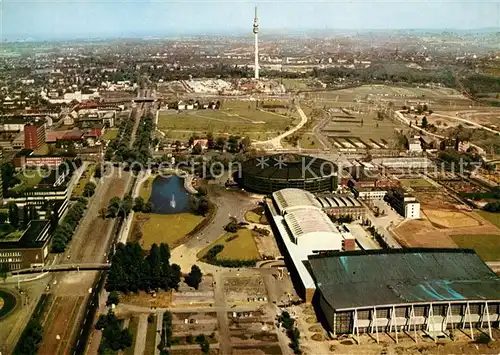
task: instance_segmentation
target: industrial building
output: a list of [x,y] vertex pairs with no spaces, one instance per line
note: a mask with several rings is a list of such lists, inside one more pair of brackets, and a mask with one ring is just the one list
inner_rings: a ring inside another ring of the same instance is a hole
[[323,211],[321,205],[312,193],[303,190],[290,188],[281,190],[272,194],[272,200],[266,200],[266,213],[278,243],[283,252],[289,271],[293,273],[297,291],[306,301],[311,302],[316,288],[314,280],[304,264],[310,255],[320,254],[328,251],[349,250],[355,250],[355,240],[351,234],[337,227]]
[[250,191],[265,194],[270,194],[281,189],[292,188],[300,189],[312,192],[331,192],[336,190],[338,185],[337,172],[337,166],[332,162],[309,156],[290,154],[276,154],[278,155],[262,156],[247,160],[242,164],[241,175],[238,179],[240,186]]
[[474,328],[486,328],[492,338],[491,328],[499,326],[500,316],[500,278],[479,257],[473,250],[463,249],[450,249],[413,248],[409,249],[377,250],[349,252],[333,252],[321,255],[313,255],[308,258],[308,266],[317,288],[317,299],[331,331],[335,334],[353,334],[359,340],[359,333],[370,333],[378,340],[378,332],[394,332],[397,342],[399,332],[403,331],[417,339],[417,333],[424,332],[433,339],[448,335],[451,330],[459,328],[468,333],[474,338]]
[[351,216],[355,219],[359,219],[365,216],[366,212],[364,207],[354,196],[350,196],[345,194],[321,194],[316,197],[322,208],[328,215],[343,216],[347,215]]
[[401,189],[390,189],[387,193],[383,199],[388,203],[401,215],[407,219],[420,219],[420,204],[415,197],[408,194]]
[[46,220],[34,220],[29,222],[27,228],[20,237],[14,238],[0,238],[0,264],[7,265],[10,270],[16,270],[35,267],[43,267],[50,250],[50,222]]

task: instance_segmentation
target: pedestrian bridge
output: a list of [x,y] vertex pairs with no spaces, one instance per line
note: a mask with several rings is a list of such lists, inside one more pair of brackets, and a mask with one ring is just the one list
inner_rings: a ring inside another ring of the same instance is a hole
[[12,271],[12,275],[32,274],[36,273],[55,272],[80,271],[89,271],[108,270],[112,264],[108,263],[94,263],[78,264],[65,264],[53,265],[41,267],[37,267]]

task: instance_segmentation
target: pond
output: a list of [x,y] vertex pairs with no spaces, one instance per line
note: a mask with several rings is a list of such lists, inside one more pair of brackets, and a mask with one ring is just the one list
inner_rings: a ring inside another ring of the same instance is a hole
[[153,182],[151,194],[149,201],[152,205],[152,213],[168,214],[172,214],[185,212],[189,210],[189,194],[184,186],[184,178],[177,176],[162,177],[158,176]]
[[11,293],[6,291],[0,290],[0,319],[2,319],[14,309],[16,305],[16,297]]

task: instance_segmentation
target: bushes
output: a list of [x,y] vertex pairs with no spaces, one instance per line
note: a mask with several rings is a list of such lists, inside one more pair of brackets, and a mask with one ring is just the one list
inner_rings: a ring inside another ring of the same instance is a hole
[[203,257],[203,261],[218,266],[233,268],[244,267],[255,267],[257,260],[244,260],[222,259],[217,259],[216,257],[224,248],[224,246],[220,244],[217,244],[210,249]]
[[302,351],[300,349],[300,333],[299,329],[295,327],[295,320],[291,317],[289,313],[284,310],[278,318],[278,320],[287,331],[287,336],[290,338],[291,342],[289,345],[294,352],[294,354],[302,354]]
[[102,334],[103,338],[100,345],[98,354],[107,354],[111,350],[115,351],[122,350],[128,347],[132,346],[132,337],[128,328],[121,329],[121,323],[114,313],[110,311],[107,315],[100,315],[95,327],[98,330],[102,330]]
[[84,187],[83,192],[83,196],[85,197],[89,197],[93,196],[95,192],[96,186],[94,183],[90,182],[88,182]]
[[499,213],[500,211],[500,201],[494,201],[496,202],[491,202],[485,205],[483,208],[486,211],[494,213]]
[[185,278],[185,283],[189,286],[194,288],[197,290],[202,280],[203,275],[200,269],[197,265],[193,265],[190,272]]
[[372,226],[371,226],[366,229],[374,236],[375,239],[383,249],[388,249],[390,248],[386,241],[385,240],[382,234],[381,234]]
[[13,355],[36,355],[40,344],[43,338],[43,330],[41,324],[38,319],[33,318],[29,321],[20,338],[14,350]]
[[158,348],[162,354],[163,353],[164,353],[166,349],[172,345],[172,315],[170,312],[166,311],[163,316],[162,330],[160,343],[159,343]]
[[86,206],[86,202],[80,200],[73,205],[68,211],[66,215],[60,224],[56,227],[52,241],[52,251],[55,253],[61,253],[65,251],[68,245],[71,240],[73,235],[80,220],[83,217]]

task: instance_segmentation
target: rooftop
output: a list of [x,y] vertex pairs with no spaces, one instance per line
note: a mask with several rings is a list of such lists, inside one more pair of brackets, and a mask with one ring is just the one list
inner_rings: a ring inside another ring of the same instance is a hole
[[280,213],[283,214],[289,210],[295,208],[311,208],[318,209],[322,207],[315,198],[313,194],[307,191],[299,189],[291,188],[286,188],[273,193],[273,198],[276,203]]
[[36,248],[40,248],[47,242],[50,237],[49,233],[44,233],[49,230],[50,222],[47,220],[34,220],[29,223],[27,228],[18,240],[12,240],[4,241],[0,240],[0,249],[17,249]]
[[338,234],[338,230],[328,216],[320,210],[300,209],[286,214],[284,218],[288,227],[292,233],[294,238],[298,238],[311,233],[331,233]]
[[472,249],[457,249],[411,248],[412,249],[376,250],[357,252],[332,252],[322,255],[310,256],[308,262],[317,287],[331,307],[337,310],[409,303],[448,302],[470,300],[500,300],[500,279],[479,257]]

